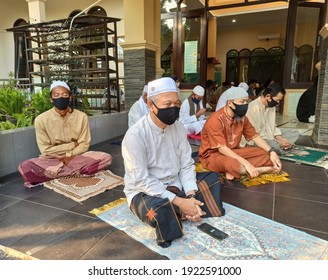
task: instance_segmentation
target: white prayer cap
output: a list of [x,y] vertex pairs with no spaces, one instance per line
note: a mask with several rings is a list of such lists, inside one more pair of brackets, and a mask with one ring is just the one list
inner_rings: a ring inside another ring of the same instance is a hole
[[163,93],[170,92],[174,92],[178,93],[175,81],[172,78],[168,77],[164,77],[155,80],[148,83],[148,97],[150,97]]
[[58,86],[60,86],[65,88],[69,91],[70,91],[70,87],[67,85],[68,84],[62,81],[55,81],[51,84],[50,89],[51,92],[52,90],[52,89]]
[[143,89],[143,93],[148,93],[148,85],[145,85]]
[[239,83],[238,87],[242,88],[247,91],[249,88],[250,87],[246,84],[248,83],[242,82],[240,83]]
[[204,91],[205,91],[203,87],[199,85],[198,85],[194,87],[193,92],[194,93],[199,96],[203,96],[202,97],[204,96]]
[[240,87],[232,87],[226,90],[226,100],[241,99],[247,98],[249,97],[247,91],[244,89]]

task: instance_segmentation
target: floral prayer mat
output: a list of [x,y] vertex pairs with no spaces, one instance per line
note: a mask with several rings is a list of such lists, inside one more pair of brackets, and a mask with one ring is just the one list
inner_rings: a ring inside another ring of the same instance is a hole
[[295,162],[297,164],[303,164],[315,166],[320,167],[327,169],[328,169],[328,150],[313,148],[302,146],[294,145],[292,149],[287,151],[286,154],[280,156],[280,158],[286,160]]
[[4,246],[0,245],[0,260],[37,260],[37,259],[33,257],[18,251]]
[[229,235],[225,240],[219,241],[200,231],[197,227],[200,223],[183,222],[184,234],[182,238],[173,241],[170,247],[163,249],[156,244],[155,237],[155,230],[148,225],[140,221],[129,209],[125,198],[117,200],[89,212],[96,215],[102,220],[123,231],[136,240],[140,242],[150,249],[173,260],[247,260],[317,260],[328,259],[328,241],[326,241],[303,232],[243,210],[229,204],[225,203],[226,215],[218,218],[208,218],[202,220],[204,221],[223,231]]
[[124,181],[123,178],[114,174],[108,170],[103,170],[91,176],[79,175],[81,176],[71,176],[63,177],[56,179],[50,181],[43,184],[44,186],[57,192],[78,202],[81,202],[89,198],[99,194],[109,189],[115,188],[117,186],[122,185]]

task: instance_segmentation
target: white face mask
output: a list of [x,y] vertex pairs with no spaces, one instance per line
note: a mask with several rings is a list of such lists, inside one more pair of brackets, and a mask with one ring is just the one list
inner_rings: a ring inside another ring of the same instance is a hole
[[180,82],[176,82],[176,87],[179,87],[180,86]]

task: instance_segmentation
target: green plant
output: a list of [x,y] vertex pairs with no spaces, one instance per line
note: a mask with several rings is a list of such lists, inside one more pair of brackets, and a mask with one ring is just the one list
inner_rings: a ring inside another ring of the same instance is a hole
[[12,89],[13,88],[16,86],[17,81],[16,81],[14,72],[10,71],[8,74],[8,81],[6,86]]
[[24,107],[25,107],[27,100],[27,94],[26,92],[22,92],[9,86],[5,86],[1,88],[0,89],[0,110],[1,114],[10,116],[17,113],[22,113]]
[[28,113],[27,110],[24,110],[24,112],[19,114],[14,114],[13,116],[16,120],[16,127],[21,127],[32,126],[33,124],[34,117],[33,114]]
[[8,121],[4,121],[0,122],[0,131],[3,130],[7,130],[16,128],[16,125],[11,122],[7,120]]
[[31,105],[30,103],[29,111],[32,111],[35,117],[44,112],[52,108],[53,106],[51,102],[50,101],[50,90],[48,89],[43,89],[42,92],[39,92],[35,94],[32,94],[31,99]]
[[88,101],[88,97],[87,96],[83,96],[82,102],[81,106],[82,105],[79,109],[85,113],[89,116],[93,115],[92,114],[90,111],[90,105]]

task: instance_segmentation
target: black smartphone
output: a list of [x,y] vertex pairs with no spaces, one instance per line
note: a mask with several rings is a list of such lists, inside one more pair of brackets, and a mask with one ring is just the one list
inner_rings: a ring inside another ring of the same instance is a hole
[[207,223],[203,223],[198,226],[197,227],[197,228],[206,233],[212,237],[219,240],[222,240],[228,237],[228,234],[218,229]]

